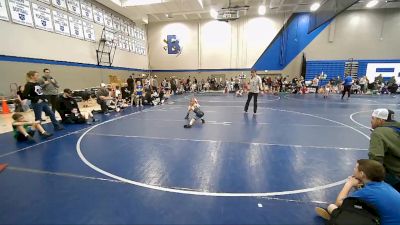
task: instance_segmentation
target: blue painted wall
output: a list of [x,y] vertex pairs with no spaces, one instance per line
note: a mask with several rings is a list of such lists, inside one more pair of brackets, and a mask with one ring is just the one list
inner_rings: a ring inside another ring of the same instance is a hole
[[253,67],[257,70],[282,70],[299,54],[303,51],[306,46],[326,28],[329,24],[329,22],[323,25],[317,29],[310,33],[308,33],[310,14],[306,13],[293,14],[288,21],[288,25],[283,27],[275,38],[263,53],[254,65]]
[[[307,67],[305,80],[309,80],[313,79],[317,75],[322,73],[327,74],[327,79],[320,84],[323,85],[331,78],[339,76],[343,79],[344,74],[345,62],[349,60],[320,60],[318,61],[307,61],[306,63]],[[358,60],[356,59],[352,61],[359,62],[358,75],[360,77],[366,75],[366,72],[368,63],[400,63],[400,59],[396,60],[391,59],[387,60]],[[384,79],[389,79],[388,77]]]

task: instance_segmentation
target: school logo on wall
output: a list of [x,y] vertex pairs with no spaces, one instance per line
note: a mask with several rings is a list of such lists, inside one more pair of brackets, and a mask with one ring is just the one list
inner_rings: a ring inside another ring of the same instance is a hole
[[168,54],[174,54],[178,56],[180,55],[182,51],[182,47],[180,45],[179,41],[176,36],[177,35],[167,35],[167,39],[162,40],[168,45],[163,47],[165,51],[167,51]]

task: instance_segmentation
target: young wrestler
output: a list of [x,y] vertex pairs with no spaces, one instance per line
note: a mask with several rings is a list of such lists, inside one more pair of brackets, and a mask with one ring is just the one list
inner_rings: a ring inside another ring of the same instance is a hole
[[18,141],[32,141],[36,128],[40,133],[40,135],[46,138],[47,138],[53,135],[49,133],[44,130],[39,121],[30,122],[26,120],[25,119],[23,115],[19,113],[15,113],[12,117],[14,121],[13,121],[12,125],[14,133],[14,138]]
[[200,106],[196,98],[192,98],[188,107],[188,114],[185,118],[185,119],[188,118],[189,122],[187,125],[184,125],[184,128],[191,128],[195,121],[199,119],[201,119],[201,120],[204,125],[205,121],[204,118],[203,120],[204,112],[200,110]]

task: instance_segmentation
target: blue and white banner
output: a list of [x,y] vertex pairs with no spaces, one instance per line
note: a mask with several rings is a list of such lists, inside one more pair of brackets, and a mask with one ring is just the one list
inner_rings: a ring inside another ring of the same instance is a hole
[[130,34],[129,33],[128,28],[128,23],[122,20],[121,21],[121,31],[126,35]]
[[66,0],[52,0],[52,4],[56,7],[63,10],[67,10]]
[[68,11],[73,14],[78,15],[76,16],[81,16],[80,2],[77,0],[67,0]]
[[8,2],[10,10],[12,21],[19,24],[33,27],[33,23],[30,5],[30,2],[25,0],[9,0]]
[[51,11],[49,8],[39,5],[35,3],[32,3],[33,15],[34,20],[35,24],[35,27],[39,29],[52,32],[54,31],[53,26],[52,18],[51,15]]
[[94,42],[95,40],[95,35],[94,26],[91,22],[83,21],[82,20],[83,24],[84,36],[85,40],[91,41]]
[[112,15],[107,13],[104,13],[103,16],[104,20],[104,24],[106,28],[111,29],[113,30],[113,26]]
[[395,77],[398,84],[400,84],[400,63],[368,63],[366,73],[367,78],[368,78],[370,83],[374,82],[375,78],[376,77],[380,75],[384,78],[390,78],[394,76]]
[[90,3],[84,0],[82,0],[81,3],[81,8],[82,18],[92,21],[93,21],[93,18],[92,7]]
[[10,21],[9,20],[9,18],[5,2],[5,0],[0,0],[0,20]]
[[103,11],[102,9],[97,7],[93,5],[93,18],[95,23],[102,25],[104,25]]
[[119,18],[114,16],[112,18],[113,26],[114,30],[118,32],[119,31],[121,30],[121,22]]
[[37,0],[44,3],[45,3],[49,5],[51,4],[51,1],[49,0]]
[[74,17],[69,16],[69,20],[71,36],[80,39],[84,39],[83,29],[82,20]]
[[64,13],[59,11],[53,10],[52,12],[53,16],[54,26],[55,33],[61,34],[66,36],[70,36],[70,32],[68,18],[67,14]]
[[106,45],[108,46],[112,46],[112,43],[115,42],[115,38],[114,33],[106,30],[105,31],[104,35],[105,33]]

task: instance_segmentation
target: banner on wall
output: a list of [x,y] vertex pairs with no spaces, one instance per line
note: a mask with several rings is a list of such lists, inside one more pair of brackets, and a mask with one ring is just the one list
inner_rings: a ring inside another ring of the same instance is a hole
[[95,35],[94,26],[91,22],[83,21],[82,20],[83,24],[84,36],[85,40],[92,41],[94,42],[95,40]]
[[120,31],[121,29],[121,22],[119,18],[114,16],[112,17],[113,29],[116,31]]
[[51,10],[49,8],[39,5],[35,3],[32,3],[33,15],[34,19],[35,27],[39,29],[48,31],[52,32],[54,31],[51,14]]
[[105,31],[104,35],[105,33],[106,44],[107,46],[111,46],[114,41],[115,38],[114,33],[106,30]]
[[104,20],[104,24],[106,28],[113,29],[113,23],[112,19],[111,14],[105,13],[103,15]]
[[99,8],[93,5],[93,18],[95,23],[102,25],[104,25],[104,22],[103,13],[102,9]]
[[51,4],[51,1],[49,0],[37,0],[44,3],[45,3],[49,5]]
[[373,83],[375,79],[376,76],[382,75],[382,77],[387,79],[392,77],[394,76],[396,80],[397,84],[400,84],[400,63],[368,63],[367,66],[366,75],[370,83]]
[[121,34],[117,34],[117,39],[116,37],[117,43],[117,47],[122,50],[123,49],[122,36]]
[[84,39],[83,28],[82,24],[82,20],[69,16],[69,22],[70,26],[71,36],[80,39]]
[[68,18],[67,14],[64,13],[59,11],[54,10],[53,12],[52,10],[54,25],[54,29],[56,33],[68,36],[70,36],[70,30],[69,25]]
[[52,5],[58,8],[63,10],[67,10],[66,0],[52,0]]
[[9,18],[5,2],[5,0],[0,0],[0,20],[10,21],[9,20]]
[[132,25],[129,25],[128,28],[128,32],[129,36],[133,37],[134,31],[134,29]]
[[68,10],[69,12],[78,16],[81,16],[80,2],[77,0],[67,0],[67,4]]
[[93,16],[92,7],[90,3],[88,2],[83,0],[82,2],[81,0],[81,8],[82,18],[92,21],[93,21]]
[[121,30],[125,35],[129,35],[128,27],[128,23],[124,21],[122,21],[121,26]]
[[33,27],[33,23],[31,11],[30,2],[25,0],[9,0],[8,2],[12,21],[19,24]]
[[124,49],[124,50],[129,51],[129,40],[127,36],[124,36],[123,42],[124,40],[123,44],[124,46],[123,45]]
[[129,50],[130,52],[134,52],[134,39],[132,37],[128,37],[129,45]]

